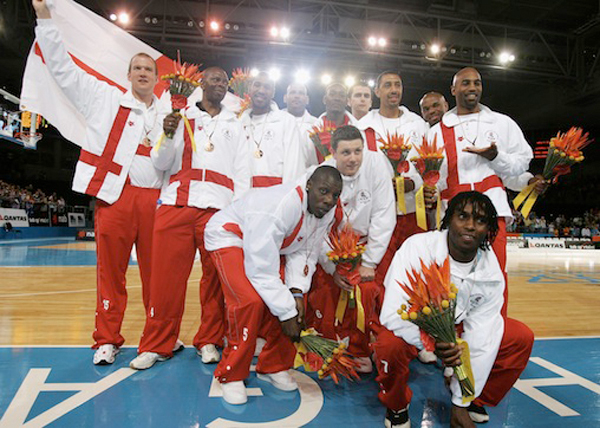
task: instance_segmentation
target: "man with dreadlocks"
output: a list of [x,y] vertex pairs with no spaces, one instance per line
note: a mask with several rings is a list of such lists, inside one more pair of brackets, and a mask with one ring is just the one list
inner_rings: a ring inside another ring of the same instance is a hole
[[[455,324],[461,324],[462,338],[469,344],[476,399],[471,403],[463,403],[460,388],[455,377],[449,381],[452,395],[451,427],[474,427],[473,422],[486,422],[490,419],[483,405],[496,406],[516,381],[527,364],[533,344],[533,332],[519,321],[501,316],[505,281],[498,259],[491,246],[498,231],[497,213],[490,199],[481,193],[470,191],[457,194],[449,203],[442,225],[442,230],[415,235],[407,239],[395,255],[385,280],[385,295],[380,318],[381,324],[373,347],[379,375],[376,379],[381,387],[379,398],[387,408],[385,427],[410,428],[408,409],[412,394],[408,384],[410,362],[424,346],[423,336],[417,326],[401,319],[397,311],[409,298],[397,283],[409,284],[408,271],[421,272],[421,261],[427,266],[433,263],[440,265],[449,257],[451,281],[458,287]],[[434,350],[447,368],[459,365],[462,347],[451,343],[437,342]]]

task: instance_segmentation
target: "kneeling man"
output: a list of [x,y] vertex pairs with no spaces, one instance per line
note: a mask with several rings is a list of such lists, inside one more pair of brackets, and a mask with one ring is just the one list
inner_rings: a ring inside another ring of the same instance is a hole
[[[452,408],[451,427],[474,427],[473,422],[485,422],[490,419],[483,406],[498,404],[516,381],[527,364],[533,344],[533,334],[527,326],[510,318],[504,319],[501,314],[504,296],[505,280],[496,255],[490,248],[498,229],[497,213],[489,197],[477,192],[462,192],[451,200],[442,223],[442,231],[435,231],[411,236],[396,253],[384,283],[385,293],[380,320],[383,327],[378,333],[374,349],[379,375],[377,379],[381,389],[378,397],[387,408],[385,427],[409,428],[408,407],[413,394],[408,385],[409,363],[424,346],[417,326],[401,319],[397,311],[409,298],[397,283],[409,284],[407,271],[421,272],[421,259],[426,266],[434,262],[440,265],[449,257],[451,281],[458,288],[455,323],[462,325],[462,338],[469,344],[471,364],[475,382],[475,401],[463,404],[459,382],[453,377],[450,382]],[[462,347],[447,343],[436,343],[435,352],[447,367],[459,366]]]
[[335,206],[342,189],[342,180],[338,171],[330,166],[323,166],[316,169],[309,179],[303,178],[294,183],[253,190],[212,217],[205,229],[205,244],[218,271],[225,297],[228,324],[227,343],[215,374],[222,387],[224,400],[231,404],[243,404],[248,400],[244,380],[248,377],[258,335],[267,340],[258,359],[256,370],[259,379],[272,383],[276,388],[287,391],[297,390],[297,384],[288,372],[293,364],[295,349],[290,339],[298,340],[304,321],[304,294],[308,291],[321,244],[333,221]]

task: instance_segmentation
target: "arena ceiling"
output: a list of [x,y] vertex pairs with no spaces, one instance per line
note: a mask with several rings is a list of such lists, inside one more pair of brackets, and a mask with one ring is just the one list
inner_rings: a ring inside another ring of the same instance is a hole
[[[378,0],[338,1],[316,0],[217,0],[212,1],[164,0],[79,0],[83,5],[106,17],[125,11],[130,17],[126,30],[173,58],[179,49],[184,60],[206,64],[219,64],[229,69],[242,66],[269,67],[276,65],[287,75],[300,67],[309,69],[316,76],[326,71],[336,71],[341,75],[351,73],[359,79],[370,79],[383,69],[400,69],[406,81],[413,82],[411,97],[430,89],[446,89],[452,73],[464,66],[473,65],[480,69],[486,81],[502,82],[502,89],[490,93],[510,108],[513,101],[526,96],[543,110],[549,101],[579,109],[583,106],[598,106],[600,91],[600,0],[406,0],[398,1]],[[32,40],[33,14],[29,0],[1,0],[0,43],[3,53],[0,81],[17,93],[25,57]],[[286,40],[270,36],[272,26],[289,28],[290,36]],[[385,38],[385,47],[369,46],[368,37]],[[502,64],[499,60],[502,53],[514,56],[514,61]],[[212,31],[209,23],[214,20],[220,24],[219,31]],[[439,46],[439,53],[431,53],[433,43]],[[525,118],[529,113],[523,108]]]

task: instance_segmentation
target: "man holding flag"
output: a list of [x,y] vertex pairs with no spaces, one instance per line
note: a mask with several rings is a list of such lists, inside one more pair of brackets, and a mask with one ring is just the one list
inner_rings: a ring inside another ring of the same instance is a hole
[[[35,53],[39,56],[46,69],[41,72],[50,74],[53,87],[58,86],[62,98],[56,100],[68,104],[66,112],[72,117],[57,119],[56,127],[82,147],[73,182],[73,190],[96,197],[95,232],[97,247],[97,304],[93,348],[97,349],[93,359],[94,364],[112,364],[124,341],[120,331],[127,300],[125,275],[132,247],[135,242],[142,281],[144,305],[148,306],[152,233],[156,203],[163,178],[162,172],[154,168],[150,156],[150,150],[160,137],[163,118],[170,110],[162,107],[154,93],[155,84],[159,81],[156,60],[147,53],[138,53],[131,58],[127,75],[132,89],[124,93],[120,86],[110,79],[100,74],[67,51],[59,29],[52,16],[46,0],[32,0],[37,17]],[[73,132],[72,122],[83,119],[85,131],[78,135]],[[28,73],[26,69],[23,92],[27,93]],[[75,5],[60,5],[66,7],[77,9]],[[64,133],[60,123],[66,123]]]

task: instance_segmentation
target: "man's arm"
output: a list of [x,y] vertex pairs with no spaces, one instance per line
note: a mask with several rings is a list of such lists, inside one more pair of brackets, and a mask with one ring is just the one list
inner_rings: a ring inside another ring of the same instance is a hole
[[[166,116],[163,122],[163,128],[165,135],[160,146],[156,145],[150,152],[152,163],[155,168],[162,171],[168,171],[172,166],[175,159],[176,151],[176,142],[183,142],[183,138],[184,126],[179,126],[181,119],[181,115],[178,113],[171,113]],[[173,135],[173,138],[166,137],[166,135]]]

